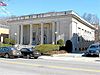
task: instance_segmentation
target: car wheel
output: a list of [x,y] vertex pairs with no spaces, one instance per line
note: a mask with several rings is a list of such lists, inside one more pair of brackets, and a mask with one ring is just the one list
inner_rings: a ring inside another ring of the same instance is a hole
[[30,55],[27,55],[26,58],[29,59],[30,59]]
[[99,57],[99,55],[96,56]]
[[5,54],[4,58],[5,56],[5,58],[9,58],[9,54]]
[[34,57],[34,59],[37,59],[39,57]]

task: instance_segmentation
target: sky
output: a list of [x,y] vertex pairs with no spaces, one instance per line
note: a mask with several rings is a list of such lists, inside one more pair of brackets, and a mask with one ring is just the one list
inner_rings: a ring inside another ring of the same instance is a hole
[[[4,16],[11,15],[19,16],[33,14],[41,13],[50,12],[56,12],[65,11],[72,10],[77,13],[79,13],[77,14],[81,16],[85,13],[89,13],[94,14],[99,17],[100,20],[100,0],[9,0],[5,2],[5,3],[9,4],[5,7],[0,7],[0,16]],[[7,14],[4,14],[3,11],[6,10],[7,12]]]

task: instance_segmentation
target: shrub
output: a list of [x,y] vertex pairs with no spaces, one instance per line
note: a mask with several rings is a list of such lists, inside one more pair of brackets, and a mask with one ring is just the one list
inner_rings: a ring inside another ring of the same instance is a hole
[[45,54],[49,52],[50,51],[60,50],[59,49],[59,45],[47,44],[42,44],[44,45],[39,45],[35,47],[36,50],[43,54]]
[[14,45],[16,41],[12,39],[8,38],[5,38],[4,41],[5,44],[10,44]]
[[61,39],[57,41],[57,44],[61,46],[64,46],[64,40]]
[[16,41],[12,39],[11,38],[10,44],[14,45]]
[[11,39],[7,38],[5,38],[4,41],[5,44],[10,44]]
[[0,47],[2,47],[13,46],[11,44],[0,44]]

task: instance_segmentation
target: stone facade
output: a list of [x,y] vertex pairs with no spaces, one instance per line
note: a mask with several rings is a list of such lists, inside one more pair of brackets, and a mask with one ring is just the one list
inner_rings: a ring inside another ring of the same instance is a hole
[[33,45],[44,44],[56,44],[57,42],[57,40],[61,39],[65,40],[64,41],[65,44],[67,40],[70,40],[72,43],[73,51],[77,50],[81,47],[79,43],[82,43],[84,41],[94,41],[95,39],[95,34],[94,36],[95,28],[95,27],[83,19],[74,12],[72,11],[65,11],[63,12],[53,12],[38,14],[29,15],[17,17],[11,18],[7,20],[9,21],[7,21],[11,28],[10,31],[10,36],[11,38],[15,38],[17,42],[17,44]]

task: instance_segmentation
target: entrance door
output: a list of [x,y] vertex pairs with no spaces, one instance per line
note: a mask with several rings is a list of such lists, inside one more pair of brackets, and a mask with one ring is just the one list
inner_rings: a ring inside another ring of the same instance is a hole
[[44,44],[47,44],[47,30],[48,32],[47,27],[44,27],[44,34],[43,39],[44,37],[43,41],[44,39]]
[[36,32],[33,32],[32,39],[32,45],[36,45]]

